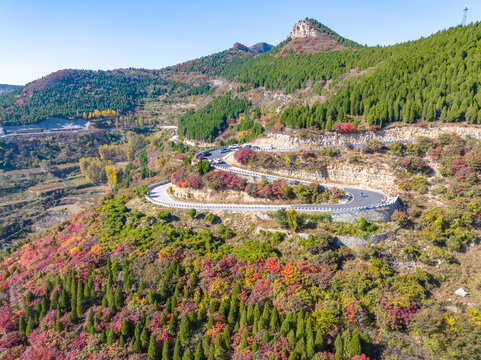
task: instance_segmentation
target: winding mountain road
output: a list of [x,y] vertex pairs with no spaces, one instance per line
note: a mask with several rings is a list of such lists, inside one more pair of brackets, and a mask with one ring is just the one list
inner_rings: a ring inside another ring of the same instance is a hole
[[[337,204],[274,205],[253,205],[213,203],[197,203],[180,201],[172,198],[169,193],[169,189],[172,184],[168,181],[164,181],[150,186],[145,198],[149,201],[155,204],[167,207],[203,210],[240,211],[276,211],[283,208],[286,209],[293,207],[296,211],[307,212],[329,212],[333,213],[356,212],[385,207],[394,204],[397,200],[397,198],[388,199],[386,195],[374,190],[349,187],[341,187],[350,198],[347,203]],[[283,177],[251,171],[235,167],[228,164],[224,161],[224,156],[233,151],[226,148],[218,148],[203,151],[197,154],[196,158],[201,156],[210,161],[213,166],[218,169],[235,173],[243,176],[261,178],[271,180],[284,180],[293,183],[301,183],[308,184],[312,182]],[[325,184],[320,184],[327,187],[333,187],[333,185]]]

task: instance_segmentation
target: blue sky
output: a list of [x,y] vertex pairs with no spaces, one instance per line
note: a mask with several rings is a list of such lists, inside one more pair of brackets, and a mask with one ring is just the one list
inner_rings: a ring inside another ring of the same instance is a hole
[[24,84],[57,70],[67,68],[94,69],[110,69],[126,67],[160,68],[230,48],[236,41],[249,45],[262,41],[275,44],[285,39],[297,20],[307,17],[315,18],[345,37],[367,45],[388,45],[418,38],[461,23],[463,5],[469,6],[468,22],[481,20],[481,1],[437,0],[372,1],[340,0],[333,1],[315,0],[249,0],[239,1],[195,0],[158,1],[150,0],[114,1],[98,0],[0,0],[0,83]]

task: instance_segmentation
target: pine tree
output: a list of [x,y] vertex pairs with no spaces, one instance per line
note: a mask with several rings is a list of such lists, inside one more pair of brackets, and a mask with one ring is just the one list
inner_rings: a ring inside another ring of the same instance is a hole
[[23,336],[26,335],[26,327],[27,325],[23,316],[21,316],[19,320],[19,324],[18,331],[19,335]]
[[121,286],[117,286],[115,294],[115,308],[117,309],[121,309],[123,306],[124,302],[124,298],[123,293],[120,287]]
[[305,343],[303,338],[300,338],[296,343],[294,350],[296,352],[300,355],[301,359],[305,359],[306,358]]
[[79,279],[77,289],[77,291],[76,309],[75,309],[77,313],[77,317],[80,318],[83,316],[85,310],[84,308],[84,304],[85,302],[83,288],[82,284]]
[[173,360],[182,360],[181,349],[180,345],[180,341],[178,339],[175,343],[173,355]]
[[229,325],[226,325],[224,329],[223,336],[226,348],[230,348],[231,336],[230,328]]
[[270,339],[269,340],[269,335],[268,331],[264,331],[262,335],[261,341],[263,345],[264,345],[268,344]]
[[64,287],[61,294],[59,304],[60,302],[60,307],[65,310],[68,309],[69,305],[69,300],[67,291]]
[[86,329],[88,333],[93,334],[95,333],[94,316],[93,310],[91,309],[90,309],[87,322]]
[[355,329],[352,334],[348,349],[349,355],[349,357],[353,357],[357,355],[361,355],[362,351],[361,347],[361,343],[359,331],[358,329]]
[[178,315],[177,311],[174,311],[172,314],[169,325],[169,329],[174,332],[178,331],[177,330],[178,320]]
[[214,345],[210,345],[208,353],[208,355],[207,359],[210,360],[215,360],[215,350]]
[[107,344],[110,345],[111,345],[115,342],[116,338],[114,331],[110,328],[109,329],[107,333]]
[[133,348],[134,352],[137,353],[142,353],[143,351],[140,339],[136,337],[134,341]]
[[288,360],[297,360],[299,359],[298,354],[298,353],[294,351],[293,350],[289,356]]
[[150,338],[149,340],[149,335],[147,334],[146,327],[144,327],[142,331],[140,336],[140,340],[142,351],[146,351],[148,349]]
[[296,325],[296,338],[299,339],[303,337],[304,337],[305,333],[304,316],[303,310],[301,309],[299,313],[298,313]]
[[251,302],[248,306],[247,311],[247,319],[248,325],[253,325],[254,319],[254,308],[252,303]]
[[188,348],[187,348],[184,353],[182,357],[182,360],[193,360],[193,356],[191,350]]
[[315,353],[315,344],[313,335],[312,331],[306,335],[306,354],[309,359],[313,357]]
[[[148,355],[151,360],[158,360],[160,359],[160,355],[156,340],[156,338],[154,334],[151,334],[149,342],[148,351]],[[166,345],[167,341],[164,341],[164,346]],[[164,360],[164,358],[162,355],[162,360]],[[168,352],[168,348],[167,346],[167,350]],[[168,356],[166,359],[168,360]]]
[[190,340],[191,330],[191,326],[189,317],[187,313],[185,313],[181,320],[180,325],[179,333],[178,334],[178,338],[184,347],[188,344]]
[[103,329],[100,335],[100,343],[102,343],[102,344],[106,343],[107,339],[106,331],[104,330]]
[[277,310],[276,307],[274,307],[270,317],[269,326],[270,331],[273,332],[277,331],[277,329],[279,322],[279,315]]
[[348,357],[349,355],[349,346],[351,339],[351,334],[348,328],[342,334],[343,351],[343,355],[344,357]]
[[334,343],[335,355],[335,360],[342,360],[343,356],[343,343],[342,338],[340,334],[338,334],[336,338]]
[[290,325],[289,316],[285,316],[287,317],[283,320],[280,331],[281,335],[285,337],[289,333],[290,329]]
[[232,301],[230,307],[227,319],[228,324],[233,325],[234,325],[237,319],[237,307],[235,301]]
[[321,331],[317,331],[316,333],[315,344],[315,348],[316,352],[320,352],[324,350],[325,345],[323,333]]
[[222,335],[218,334],[215,340],[214,345],[214,356],[217,358],[221,358],[224,356],[226,352],[224,340]]
[[269,322],[270,318],[270,311],[268,303],[266,302],[263,309],[262,317],[264,324],[267,324]]
[[242,310],[242,308],[241,307],[240,317],[240,321],[239,326],[243,328],[247,328],[248,324],[247,319],[247,312],[246,310]]
[[295,333],[293,329],[291,329],[288,334],[287,337],[288,343],[290,348],[293,349],[295,347],[296,343],[296,337]]
[[129,318],[125,318],[123,321],[121,328],[121,339],[122,343],[125,343],[131,335],[131,321]]
[[195,353],[194,360],[205,360],[204,352],[201,344],[200,342],[197,346]]
[[148,304],[153,304],[155,299],[154,296],[154,295],[151,289],[149,289],[147,296],[147,300]]
[[242,335],[242,338],[240,344],[240,349],[245,349],[248,345],[248,331],[244,331]]

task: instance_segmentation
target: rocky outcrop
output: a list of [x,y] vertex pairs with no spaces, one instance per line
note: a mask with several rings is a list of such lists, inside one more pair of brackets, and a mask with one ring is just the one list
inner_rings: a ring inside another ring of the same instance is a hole
[[343,146],[349,144],[365,144],[374,139],[383,142],[406,141],[421,137],[435,138],[443,133],[454,133],[462,137],[471,136],[481,138],[481,126],[477,125],[455,124],[457,125],[443,124],[443,125],[423,127],[417,126],[393,126],[376,132],[364,131],[352,134],[338,134],[334,132],[321,132],[315,137],[311,137],[301,138],[286,134],[274,133],[267,133],[265,137],[259,138],[252,142],[253,145],[263,146],[269,143],[276,148],[282,149],[303,148],[319,146]]
[[242,51],[248,52],[250,51],[249,47],[246,46],[238,42],[237,42],[233,45],[233,49],[239,50]]
[[308,37],[320,37],[321,33],[318,28],[313,25],[310,21],[305,19],[306,20],[301,20],[296,23],[293,28],[289,36],[292,40],[296,39]]

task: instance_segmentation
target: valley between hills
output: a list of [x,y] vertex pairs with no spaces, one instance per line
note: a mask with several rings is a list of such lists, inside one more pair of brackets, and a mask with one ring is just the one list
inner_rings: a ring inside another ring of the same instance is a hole
[[299,19],[285,41],[273,46],[262,41],[250,47],[237,42],[228,50],[161,69],[61,70],[22,86],[0,85],[0,345],[0,359],[49,359],[256,360],[481,359],[481,244],[481,72],[481,23],[453,27],[424,38],[390,46],[367,47],[347,39],[314,19]]

